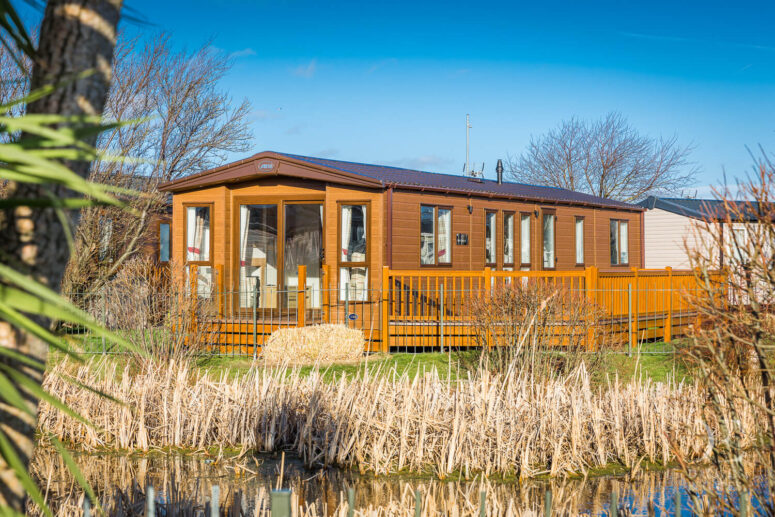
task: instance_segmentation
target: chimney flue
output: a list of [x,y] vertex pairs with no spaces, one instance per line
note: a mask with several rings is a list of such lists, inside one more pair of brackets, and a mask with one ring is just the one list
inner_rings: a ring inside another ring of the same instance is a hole
[[504,168],[503,167],[502,160],[498,159],[496,167],[497,183],[498,184],[502,184],[503,182],[503,172]]

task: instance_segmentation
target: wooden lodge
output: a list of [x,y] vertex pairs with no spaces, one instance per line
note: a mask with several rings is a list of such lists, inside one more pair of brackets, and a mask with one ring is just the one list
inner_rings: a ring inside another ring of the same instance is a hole
[[[634,277],[643,266],[643,207],[567,190],[502,181],[502,166],[493,180],[263,151],[251,157],[162,185],[162,189],[172,194],[171,258],[184,263],[195,280],[191,289],[217,306],[212,322],[218,344],[257,346],[274,328],[327,321],[347,321],[364,329],[373,349],[388,349],[392,339],[407,333],[407,325],[431,320],[431,313],[448,316],[448,333],[454,330],[455,304],[464,305],[467,294],[518,278],[548,278],[591,290],[593,278]],[[428,326],[416,325],[417,330],[405,344],[436,346],[439,332]],[[466,336],[465,324],[454,332]],[[664,311],[672,300],[660,304]]]

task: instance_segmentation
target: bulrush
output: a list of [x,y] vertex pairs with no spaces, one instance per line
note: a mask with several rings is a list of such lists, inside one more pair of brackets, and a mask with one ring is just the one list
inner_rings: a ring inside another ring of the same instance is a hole
[[[193,368],[187,363],[162,365],[147,363],[140,372],[118,371],[115,364],[96,362],[84,365],[60,364],[47,375],[44,387],[97,426],[94,430],[44,403],[40,410],[40,429],[85,449],[101,448],[142,449],[171,446],[195,449],[214,446],[251,448],[259,451],[296,450],[309,465],[333,465],[381,474],[402,471],[430,472],[442,479],[457,472],[467,476],[476,473],[529,477],[544,473],[555,476],[582,472],[614,462],[633,466],[644,460],[667,463],[679,452],[683,459],[700,460],[707,453],[707,431],[716,432],[716,422],[703,420],[704,390],[692,385],[634,380],[623,384],[613,378],[606,387],[592,388],[583,364],[566,377],[537,380],[512,367],[500,375],[482,369],[472,372],[466,380],[451,382],[441,379],[435,370],[415,377],[393,371],[368,372],[327,382],[318,370],[304,376],[296,368],[254,369],[244,376],[212,376]],[[756,411],[744,403],[737,408],[745,443],[753,446]],[[125,403],[119,405],[64,379],[70,376]]]

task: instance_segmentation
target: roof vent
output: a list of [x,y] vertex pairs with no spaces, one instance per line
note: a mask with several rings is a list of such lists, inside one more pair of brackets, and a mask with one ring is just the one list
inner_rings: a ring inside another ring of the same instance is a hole
[[498,159],[496,167],[497,184],[502,184],[503,182],[503,172],[504,168],[503,167],[502,160]]

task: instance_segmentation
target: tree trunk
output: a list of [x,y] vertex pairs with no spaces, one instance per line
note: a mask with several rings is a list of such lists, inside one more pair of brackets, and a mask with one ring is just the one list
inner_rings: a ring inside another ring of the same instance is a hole
[[[26,110],[30,113],[42,113],[66,115],[100,115],[103,110],[111,79],[113,54],[122,0],[52,0],[47,3],[41,28],[38,52],[34,64],[30,87],[34,90],[46,85],[62,83],[52,94],[30,104]],[[70,253],[61,221],[53,209],[22,206],[6,210],[0,217],[0,240],[4,254],[2,260],[32,278],[58,291]],[[36,421],[0,401],[0,425],[24,463],[28,465],[33,451]],[[7,322],[0,321],[0,346],[11,348],[45,364],[47,352],[46,344],[30,334],[11,327]],[[10,468],[0,458],[0,506],[7,505],[19,512],[24,512],[25,494]],[[59,186],[12,183],[7,196],[22,199],[45,198],[48,192],[62,199],[71,193]],[[3,357],[3,361],[41,383],[42,372],[18,364]],[[91,164],[84,162],[67,163],[71,169],[83,177],[87,176]],[[17,385],[31,408],[37,408],[38,398]],[[77,74],[94,69],[92,74],[76,80]],[[47,326],[51,323],[43,318],[36,318],[37,323]],[[96,144],[96,135],[85,142],[91,145]]]

